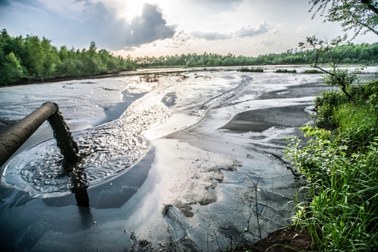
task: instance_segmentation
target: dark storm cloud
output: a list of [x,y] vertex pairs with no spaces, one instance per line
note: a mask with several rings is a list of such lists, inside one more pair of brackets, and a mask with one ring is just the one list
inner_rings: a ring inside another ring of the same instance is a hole
[[193,37],[207,40],[222,40],[234,38],[254,37],[255,36],[266,33],[269,31],[269,24],[266,22],[264,22],[257,26],[258,27],[253,27],[249,26],[240,28],[240,29],[233,33],[228,33],[206,32],[194,32],[191,34]]
[[141,16],[135,18],[130,22],[125,21],[127,20],[117,18],[115,13],[106,8],[106,7],[101,1],[93,5],[86,1],[87,8],[85,12],[85,16],[89,17],[82,26],[81,36],[87,32],[87,37],[91,36],[99,45],[107,47],[114,50],[133,47],[137,47],[141,45],[155,41],[173,37],[175,33],[175,27],[168,25],[161,12],[156,6],[149,4],[144,5]]
[[[102,1],[82,0],[72,0],[71,3],[82,3],[82,10],[77,18],[69,17],[63,14],[49,10],[41,5],[39,1],[13,0],[0,0],[0,28],[6,28],[18,35],[23,34],[23,35],[30,34],[44,36],[60,44],[73,45],[83,47],[88,45],[92,40],[100,47],[115,50],[141,46],[141,45],[155,41],[173,37],[175,34],[175,27],[168,25],[161,12],[156,6],[149,4],[145,4],[141,16],[137,17],[130,21],[123,19],[117,17],[117,10],[109,8]],[[5,27],[1,27],[2,22],[6,24]],[[27,10],[28,15],[24,15]],[[22,6],[26,8],[18,8]]]
[[8,0],[0,0],[0,6],[6,6],[10,5],[10,1]]
[[35,1],[21,0],[0,0],[0,6],[6,7],[4,6],[10,6],[12,4],[17,3],[22,5],[33,6],[40,6],[40,5],[39,1]]
[[157,8],[156,6],[149,4],[145,4],[141,16],[134,19],[131,23],[129,28],[131,33],[126,36],[126,41],[128,45],[134,46],[151,42],[162,39],[171,38],[175,35],[175,30],[173,26],[168,26],[166,21],[163,17],[161,12]]

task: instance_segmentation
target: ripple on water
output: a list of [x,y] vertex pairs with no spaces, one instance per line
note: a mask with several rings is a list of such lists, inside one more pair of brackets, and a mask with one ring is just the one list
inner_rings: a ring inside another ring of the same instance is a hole
[[59,196],[70,193],[73,188],[78,186],[83,187],[93,186],[105,181],[118,174],[125,171],[145,155],[149,147],[147,139],[142,136],[142,132],[152,126],[164,120],[171,115],[168,108],[163,105],[156,105],[145,106],[141,109],[131,106],[127,109],[121,119],[86,131],[74,134],[74,138],[78,145],[79,149],[79,153],[82,158],[71,173],[66,172],[63,166],[63,158],[56,144],[55,140],[50,140],[37,145],[21,153],[11,160],[7,166],[2,177],[2,182],[7,185],[28,192],[34,196],[48,197]]

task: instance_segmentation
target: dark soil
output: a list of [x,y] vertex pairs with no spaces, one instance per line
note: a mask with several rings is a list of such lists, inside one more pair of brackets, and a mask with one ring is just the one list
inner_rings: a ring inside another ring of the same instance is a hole
[[305,230],[298,228],[292,226],[282,229],[276,231],[269,234],[268,237],[263,239],[252,245],[246,245],[238,247],[233,251],[242,251],[265,252],[269,252],[300,251],[313,251],[312,246],[312,241],[309,233]]

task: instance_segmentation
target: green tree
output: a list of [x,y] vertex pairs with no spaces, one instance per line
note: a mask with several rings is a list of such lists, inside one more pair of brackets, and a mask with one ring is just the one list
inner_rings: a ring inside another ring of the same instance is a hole
[[[312,7],[309,11],[315,11],[314,17],[319,11],[323,16],[325,12],[325,16],[326,20],[332,22],[340,22],[344,29],[346,31],[350,30],[354,32],[354,38],[361,33],[366,33],[370,31],[377,35],[378,35],[378,8],[377,10],[378,0],[334,0],[330,1],[326,0],[310,0]],[[344,60],[350,62],[349,58],[345,53],[341,53],[340,49],[345,41],[347,40],[347,34],[343,37],[339,37],[328,43],[318,39],[314,36],[307,38],[307,44],[311,46],[315,52],[313,62],[313,67],[320,69],[324,73],[328,74],[325,79],[326,83],[339,87],[350,102],[353,100],[349,92],[350,87],[357,78],[355,73],[349,73],[348,71],[338,69],[338,65]],[[331,63],[332,70],[326,70],[325,68],[318,66],[321,60]],[[355,58],[361,58],[361,56],[357,56],[361,50],[358,47],[352,48],[348,45],[343,45],[351,51],[355,51]],[[300,47],[304,48],[306,43],[299,43]],[[366,52],[362,57],[367,57]]]
[[12,52],[9,53],[9,54],[5,56],[5,60],[0,71],[0,84],[3,84],[7,82],[11,82],[14,83],[18,81],[22,78],[24,77],[24,70],[20,63],[20,62],[16,55]]
[[309,10],[315,12],[314,16],[319,13],[322,15],[324,15],[326,20],[332,22],[340,22],[345,31],[350,30],[354,32],[355,36],[361,33],[365,33],[370,31],[378,35],[378,0],[331,0],[333,1],[325,0],[310,0],[310,4],[312,4],[312,8]]
[[50,79],[61,77],[76,77],[87,76],[134,69],[135,65],[130,57],[126,59],[114,56],[105,50],[98,50],[94,42],[91,43],[88,49],[77,50],[73,49],[68,50],[66,46],[63,46],[58,49],[51,44],[51,41],[45,38],[40,39],[36,36],[18,37],[11,37],[4,28],[0,33],[0,85],[6,85],[16,83],[21,81],[34,81]]
[[40,44],[40,39],[36,36],[27,36],[24,42],[24,55],[22,55],[22,61],[28,71],[28,75],[29,74],[31,78],[39,79],[44,77],[44,63],[45,55],[42,49],[41,42]]

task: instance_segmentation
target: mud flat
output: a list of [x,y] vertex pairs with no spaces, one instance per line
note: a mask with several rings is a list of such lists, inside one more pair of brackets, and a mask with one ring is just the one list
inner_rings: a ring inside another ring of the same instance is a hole
[[[5,172],[2,177],[0,212],[0,223],[4,228],[0,232],[2,251],[49,251],[53,250],[64,251],[125,251],[165,251],[189,250],[194,251],[210,251],[231,249],[239,245],[254,243],[268,234],[289,224],[293,209],[293,198],[301,182],[287,166],[282,157],[286,137],[297,132],[297,127],[308,122],[314,94],[323,89],[320,75],[260,73],[242,73],[234,71],[206,71],[157,75],[155,82],[145,82],[136,76],[91,80],[92,84],[66,83],[71,85],[50,84],[50,100],[58,99],[62,104],[64,114],[69,114],[68,122],[76,131],[74,135],[87,154],[83,164],[90,208],[76,207],[76,200],[68,182],[53,192],[42,190],[48,185],[38,186],[18,175],[34,166],[48,169],[54,166],[59,170],[59,157],[39,154],[51,145],[50,141],[41,143],[37,141],[9,162],[5,170],[14,170],[11,177]],[[19,110],[19,115],[25,112],[28,103],[35,104],[40,98],[24,96],[28,89],[18,86],[13,89],[0,90],[0,94],[21,95],[28,101]],[[96,124],[87,100],[79,100],[80,95],[93,91],[92,99],[95,113],[102,116],[102,122]],[[75,90],[63,94],[76,102],[74,107],[53,93],[68,87]],[[0,118],[15,120],[9,111],[17,107],[17,103],[7,108],[4,104],[0,111]],[[76,111],[85,104],[88,115]],[[46,157],[52,165],[42,165]],[[62,174],[56,174],[59,179],[69,179]],[[125,100],[131,94],[135,99]],[[120,108],[127,109],[120,115]]]

